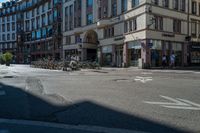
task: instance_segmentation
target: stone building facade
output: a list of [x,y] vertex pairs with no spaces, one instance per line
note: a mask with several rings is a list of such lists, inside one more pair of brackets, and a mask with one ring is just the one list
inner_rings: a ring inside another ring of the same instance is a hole
[[162,56],[166,54],[168,64],[170,64],[170,55],[175,54],[176,58],[176,66],[183,66],[191,64],[196,65],[200,64],[199,53],[200,17],[200,1],[190,0],[63,0],[63,57],[66,59],[70,59],[71,57],[75,57],[79,60],[85,61],[86,60],[97,60],[104,66],[109,66],[124,67],[128,66],[151,67],[158,67],[162,65]]

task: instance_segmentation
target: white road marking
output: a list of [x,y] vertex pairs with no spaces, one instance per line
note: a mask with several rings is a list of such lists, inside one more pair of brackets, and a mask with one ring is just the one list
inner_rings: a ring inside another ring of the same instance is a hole
[[0,92],[0,96],[2,96],[6,95],[6,92],[2,90]]
[[[57,128],[69,130],[81,130],[90,132],[103,133],[147,133],[149,132],[136,131],[125,129],[110,128],[104,127],[95,126],[87,125],[70,125],[54,123],[43,122],[35,121],[22,120],[8,119],[0,119],[0,124],[9,124],[31,126],[35,126],[51,128]],[[8,133],[10,132],[5,132]]]
[[188,107],[182,106],[184,107],[178,106],[165,106],[161,105],[161,106],[166,108],[177,109],[190,110],[200,110],[200,108],[192,107]]
[[160,95],[160,97],[161,97],[167,100],[172,101],[170,102],[156,102],[144,101],[144,103],[156,105],[158,105],[162,107],[174,109],[178,109],[189,110],[200,110],[200,104],[195,103],[191,101],[179,98],[173,98],[165,96]]
[[135,76],[137,77],[133,80],[138,81],[144,83],[149,82],[147,81],[152,81],[153,80],[152,77],[147,77]]

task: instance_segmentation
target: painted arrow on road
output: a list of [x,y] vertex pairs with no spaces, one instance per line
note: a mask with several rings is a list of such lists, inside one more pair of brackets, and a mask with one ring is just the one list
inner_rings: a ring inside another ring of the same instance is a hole
[[152,77],[142,77],[138,76],[133,80],[137,81],[141,81],[139,82],[145,83],[149,81],[152,81],[153,80]]
[[174,109],[190,110],[200,110],[200,104],[195,103],[188,100],[183,99],[179,98],[173,98],[166,96],[159,95],[161,96],[159,97],[161,97],[171,102],[156,102],[144,101],[144,103],[155,105],[158,105],[162,107]]

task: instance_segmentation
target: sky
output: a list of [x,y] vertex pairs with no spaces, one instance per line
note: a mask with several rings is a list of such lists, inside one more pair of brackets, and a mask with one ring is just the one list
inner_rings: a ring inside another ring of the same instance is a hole
[[7,0],[0,0],[0,2],[5,2]]

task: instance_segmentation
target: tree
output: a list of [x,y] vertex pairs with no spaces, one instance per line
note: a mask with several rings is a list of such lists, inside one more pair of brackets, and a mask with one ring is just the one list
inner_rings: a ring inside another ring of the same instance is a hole
[[3,59],[3,54],[0,54],[0,64],[3,65],[5,63]]
[[10,52],[5,52],[7,53],[3,54],[3,59],[6,64],[6,66],[10,66],[10,64],[12,60],[13,56]]

